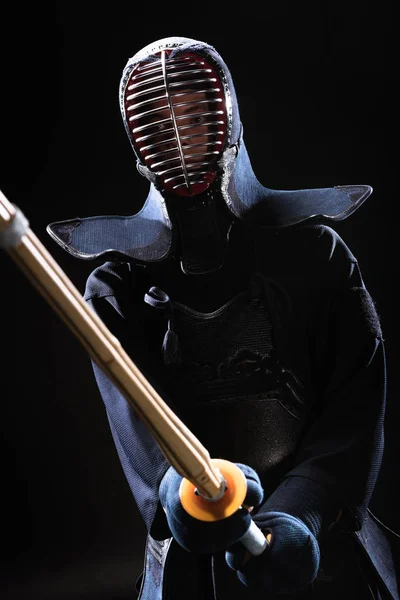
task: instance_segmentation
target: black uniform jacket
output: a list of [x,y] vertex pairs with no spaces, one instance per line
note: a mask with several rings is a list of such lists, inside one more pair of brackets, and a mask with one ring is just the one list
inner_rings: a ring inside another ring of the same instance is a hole
[[[267,498],[287,475],[297,476],[306,489],[322,486],[336,502],[342,516],[321,541],[322,567],[312,589],[292,598],[337,598],[341,593],[343,597],[371,598],[368,585],[374,590],[378,580],[382,597],[399,598],[388,533],[371,517],[368,506],[382,461],[385,400],[385,360],[381,329],[374,303],[365,287],[356,258],[338,234],[326,225],[311,224],[269,232],[237,223],[230,234],[230,251],[223,268],[212,274],[190,277],[183,274],[173,258],[148,266],[137,266],[121,259],[98,266],[89,277],[84,298],[115,335],[150,382],[205,445],[211,456],[248,464],[259,472]],[[220,600],[230,597],[257,600],[262,594],[244,587],[220,557],[189,556],[172,541],[158,497],[158,485],[169,464],[145,426],[106,375],[94,364],[95,376],[104,401],[112,433],[128,483],[149,532],[141,594],[142,600],[185,597],[184,586],[191,585],[191,598]],[[149,302],[149,297],[157,297],[161,302]]]

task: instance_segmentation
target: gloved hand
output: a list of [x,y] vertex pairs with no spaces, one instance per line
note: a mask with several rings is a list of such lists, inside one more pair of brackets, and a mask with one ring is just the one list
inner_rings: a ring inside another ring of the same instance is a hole
[[[206,522],[197,519],[188,514],[181,504],[179,496],[179,490],[182,478],[173,467],[169,467],[160,484],[159,495],[161,503],[165,511],[168,524],[173,538],[187,551],[197,553],[212,553],[226,549],[239,540],[246,532],[250,524],[251,516],[247,508],[240,508],[232,516],[213,522]],[[247,465],[236,463],[245,475],[247,482],[247,493],[243,505],[256,508],[263,500],[263,489],[257,473]]]
[[242,544],[235,543],[225,554],[226,561],[230,568],[236,571],[239,578],[244,585],[257,588],[269,594],[298,592],[307,587],[316,576],[319,568],[320,556],[319,546],[316,538],[306,525],[298,518],[282,512],[271,512],[263,515],[262,531],[266,534],[271,533],[270,545],[261,555],[251,558],[243,565],[246,558],[246,550]]
[[255,589],[264,596],[268,595],[299,592],[307,588],[317,575],[320,562],[320,552],[318,540],[322,532],[327,530],[337,518],[338,508],[336,500],[321,484],[309,478],[297,476],[286,477],[276,490],[253,515],[254,523],[266,534],[271,533],[270,545],[260,556],[248,556],[242,544],[235,544],[225,552],[225,558],[228,565],[237,572],[238,577],[244,585]]

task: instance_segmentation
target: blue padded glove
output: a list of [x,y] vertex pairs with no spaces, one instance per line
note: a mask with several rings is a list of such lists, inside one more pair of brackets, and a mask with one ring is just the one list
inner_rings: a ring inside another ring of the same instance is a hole
[[290,593],[300,591],[305,588],[316,577],[319,568],[320,556],[319,546],[315,537],[305,524],[299,518],[280,512],[271,512],[264,515],[262,532],[272,534],[269,547],[259,556],[253,557],[243,566],[246,550],[242,544],[235,544],[225,555],[227,564],[236,571],[239,578],[244,585],[258,588],[270,594],[281,593]]
[[[179,490],[182,478],[173,467],[169,467],[161,482],[159,490],[160,501],[166,513],[167,520],[172,536],[184,549],[190,552],[203,554],[216,552],[220,550],[224,550],[239,540],[246,532],[250,526],[251,516],[247,509],[242,508],[228,518],[213,522],[205,522],[197,519],[188,514],[182,506],[179,496]],[[259,478],[256,472],[246,465],[235,463],[243,472],[247,481],[247,494],[243,504],[247,506],[258,506],[263,498],[263,489]]]
[[293,476],[286,479],[256,513],[253,518],[256,524],[265,534],[271,533],[270,546],[259,556],[254,556],[249,559],[242,544],[235,544],[224,553],[228,566],[237,572],[237,576],[244,585],[258,590],[264,594],[285,594],[299,592],[307,588],[317,575],[320,562],[320,552],[318,540],[321,531],[331,525],[338,513],[337,505],[321,485],[307,478]]

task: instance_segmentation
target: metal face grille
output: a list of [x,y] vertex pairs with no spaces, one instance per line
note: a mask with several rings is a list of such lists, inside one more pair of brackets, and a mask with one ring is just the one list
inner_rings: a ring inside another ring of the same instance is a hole
[[163,188],[180,196],[194,196],[206,190],[215,179],[217,168],[216,164],[221,156],[226,139],[227,125],[227,115],[224,89],[216,70],[202,56],[191,53],[186,53],[169,59],[170,51],[165,50],[158,53],[159,59],[149,63],[139,63],[132,71],[124,92],[124,103],[126,120],[134,147],[141,160],[151,172],[155,173]]

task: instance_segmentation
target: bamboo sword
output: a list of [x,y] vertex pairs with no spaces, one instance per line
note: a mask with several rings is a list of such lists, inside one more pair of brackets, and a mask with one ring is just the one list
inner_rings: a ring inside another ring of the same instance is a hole
[[[19,208],[8,201],[0,190],[0,247],[6,251],[38,291],[51,306],[81,343],[91,357],[120,390],[136,413],[144,422],[169,462],[183,478],[181,489],[181,502],[185,509],[196,518],[206,521],[213,521],[230,516],[241,506],[246,494],[246,480],[241,470],[232,463],[221,459],[211,459],[208,451],[169,407],[136,366],[117,339],[87,304],[78,290],[30,228],[28,220]],[[252,520],[251,526],[241,540],[252,555],[261,554],[268,545],[267,539]]]

